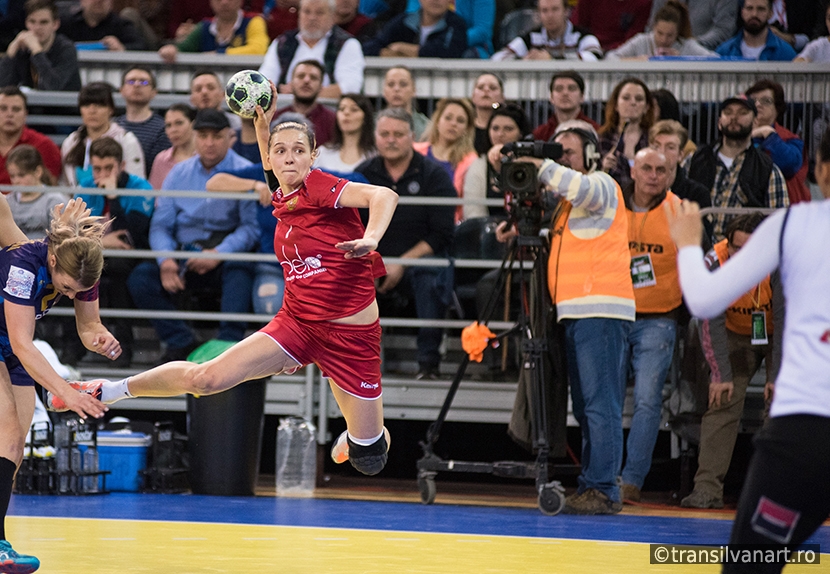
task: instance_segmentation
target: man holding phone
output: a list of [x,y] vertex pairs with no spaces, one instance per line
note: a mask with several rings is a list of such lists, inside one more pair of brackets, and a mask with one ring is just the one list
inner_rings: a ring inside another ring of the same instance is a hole
[[[90,162],[92,176],[87,175],[78,182],[81,187],[104,189],[110,192],[104,195],[78,193],[76,197],[83,199],[92,211],[92,215],[109,217],[112,221],[110,228],[103,238],[104,248],[114,250],[149,249],[149,226],[154,207],[154,198],[143,196],[118,196],[117,189],[138,189],[153,190],[151,184],[145,179],[128,173],[124,170],[123,151],[121,145],[111,137],[101,137],[90,144]],[[102,307],[123,309],[135,307],[125,286],[128,276],[139,260],[130,258],[107,257],[99,289]],[[133,336],[129,320],[122,318],[114,318],[108,327],[122,344],[122,354],[116,361],[118,367],[127,366],[131,363]]]

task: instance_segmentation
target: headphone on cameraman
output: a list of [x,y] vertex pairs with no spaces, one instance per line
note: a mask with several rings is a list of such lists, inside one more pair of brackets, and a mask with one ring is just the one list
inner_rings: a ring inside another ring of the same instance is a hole
[[595,171],[598,167],[601,156],[599,150],[598,137],[593,127],[588,123],[582,120],[569,120],[559,125],[551,138],[551,141],[563,133],[573,133],[579,136],[583,143],[582,149],[584,166],[587,173]]

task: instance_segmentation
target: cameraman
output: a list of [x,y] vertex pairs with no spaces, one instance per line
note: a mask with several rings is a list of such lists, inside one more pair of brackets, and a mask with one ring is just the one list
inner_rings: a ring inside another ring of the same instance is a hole
[[[597,170],[599,159],[597,134],[590,125],[580,120],[570,120],[559,125],[552,139],[563,147],[563,152],[558,161],[521,158],[539,165],[538,176],[541,184],[561,200],[554,214],[548,276],[549,289],[560,321],[564,326],[566,351],[574,414],[581,427],[583,440],[582,468],[577,494],[566,497],[564,513],[585,515],[616,514],[622,507],[617,479],[621,470],[623,449],[622,412],[626,375],[625,362],[626,342],[635,317],[635,302],[629,266],[628,221],[622,194],[618,185],[608,174]],[[499,226],[503,237],[512,233]]]

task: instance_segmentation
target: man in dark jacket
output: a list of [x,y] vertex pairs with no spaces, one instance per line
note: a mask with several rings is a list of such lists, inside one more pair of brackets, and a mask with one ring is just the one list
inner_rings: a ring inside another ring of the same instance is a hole
[[56,34],[60,24],[57,7],[52,0],[28,0],[25,5],[26,11],[26,30],[19,33],[9,45],[5,57],[0,60],[0,87],[12,85],[52,91],[79,91],[81,86],[76,49],[72,42],[62,34]]
[[101,43],[103,49],[113,51],[136,50],[146,50],[146,44],[141,34],[133,23],[118,16],[113,10],[113,0],[80,0],[80,10],[64,20],[62,24],[63,33],[72,41],[78,43]]
[[[449,10],[449,0],[420,0],[421,7],[417,12],[403,13],[394,18],[383,27],[375,39],[365,43],[363,49],[365,56],[398,57],[421,57],[462,58],[467,48],[467,25],[463,18]],[[428,27],[430,32],[424,36],[421,31]]]
[[[379,112],[375,134],[379,156],[360,164],[355,171],[364,175],[370,184],[386,186],[403,196],[457,197],[453,185],[446,171],[440,164],[415,152],[413,148],[412,120],[409,113],[399,108],[390,108]],[[444,257],[449,254],[453,236],[455,207],[451,205],[402,205],[397,208],[388,228],[376,250],[383,256],[410,259],[435,256]],[[444,317],[451,295],[452,281],[446,267],[405,266],[386,262],[387,273],[378,286],[379,302],[383,305],[385,297],[395,293],[414,298],[417,317],[423,319],[440,319]],[[419,369],[417,379],[434,379],[438,377],[440,360],[439,348],[442,337],[441,328],[420,328],[417,341]],[[363,213],[364,222],[369,213]]]

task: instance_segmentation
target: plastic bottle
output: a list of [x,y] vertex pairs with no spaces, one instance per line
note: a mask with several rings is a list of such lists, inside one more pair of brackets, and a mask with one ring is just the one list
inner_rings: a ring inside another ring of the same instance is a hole
[[[97,473],[99,469],[99,458],[97,448],[94,444],[89,444],[83,454],[83,469],[85,473]],[[97,493],[99,490],[99,478],[97,474],[92,475],[85,475],[83,479],[83,491],[86,493]]]
[[56,457],[58,477],[58,492],[62,494],[70,491],[69,469],[70,454],[69,449],[70,437],[74,421],[70,420],[65,420],[58,423],[55,427],[55,439]]
[[316,428],[312,423],[299,417],[288,417],[280,420],[280,424],[277,431],[276,474],[276,488],[278,496],[303,497],[309,497],[313,496],[316,479]]
[[81,491],[81,486],[80,479],[77,474],[82,471],[82,457],[80,449],[76,445],[72,445],[69,452],[70,454],[70,470],[74,473],[69,475],[69,491],[72,493],[77,493]]

